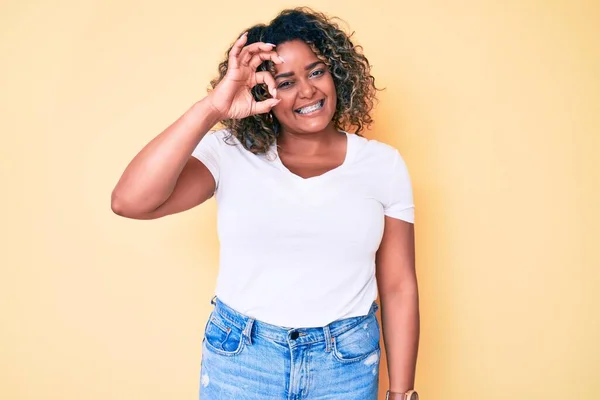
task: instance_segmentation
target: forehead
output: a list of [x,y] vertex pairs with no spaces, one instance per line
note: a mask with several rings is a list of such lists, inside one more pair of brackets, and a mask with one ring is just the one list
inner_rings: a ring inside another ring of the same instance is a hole
[[293,40],[277,45],[275,51],[286,61],[282,64],[277,64],[276,67],[277,72],[284,72],[291,69],[302,68],[311,63],[320,59],[317,56],[307,44],[300,40]]

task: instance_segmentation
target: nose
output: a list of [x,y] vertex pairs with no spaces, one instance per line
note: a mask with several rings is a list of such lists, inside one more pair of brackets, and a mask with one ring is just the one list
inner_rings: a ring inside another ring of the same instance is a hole
[[308,98],[308,99],[312,98],[316,90],[316,89],[309,80],[301,80],[298,82],[299,88],[299,94],[301,98]]

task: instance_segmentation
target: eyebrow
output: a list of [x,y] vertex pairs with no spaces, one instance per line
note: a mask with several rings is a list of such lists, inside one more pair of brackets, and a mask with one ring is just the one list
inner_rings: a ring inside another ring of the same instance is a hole
[[[280,78],[289,77],[294,75],[294,72],[288,72],[286,73],[282,73],[275,76],[274,79],[276,80]],[[309,70],[313,68],[319,64],[325,64],[323,61],[319,60],[310,64],[305,67],[305,70]]]

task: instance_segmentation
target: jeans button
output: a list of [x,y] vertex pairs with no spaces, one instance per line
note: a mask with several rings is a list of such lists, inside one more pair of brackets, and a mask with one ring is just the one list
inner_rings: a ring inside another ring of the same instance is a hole
[[293,331],[291,334],[291,339],[294,340],[295,340],[299,337],[299,333],[297,331]]

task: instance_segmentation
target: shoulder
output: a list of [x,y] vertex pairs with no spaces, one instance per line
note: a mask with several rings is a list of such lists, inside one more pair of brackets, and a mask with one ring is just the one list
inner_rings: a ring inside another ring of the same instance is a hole
[[404,162],[399,150],[395,147],[375,139],[370,139],[353,134],[357,147],[356,157],[360,160],[369,162],[377,165],[383,168],[391,168],[400,161],[400,162]]
[[243,147],[238,139],[227,129],[221,129],[219,130],[209,131],[201,140],[198,145],[196,151],[202,151],[203,148],[222,155],[231,154],[243,153]]
[[241,144],[239,141],[232,133],[229,129],[220,129],[215,131],[209,132],[205,137],[210,137],[212,141],[216,144],[221,145],[236,145]]

